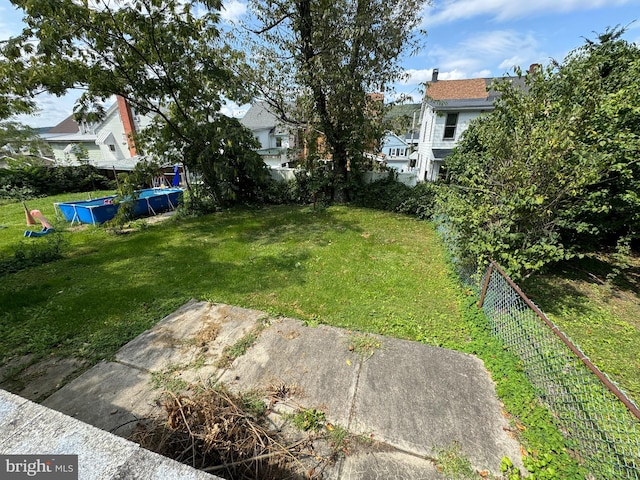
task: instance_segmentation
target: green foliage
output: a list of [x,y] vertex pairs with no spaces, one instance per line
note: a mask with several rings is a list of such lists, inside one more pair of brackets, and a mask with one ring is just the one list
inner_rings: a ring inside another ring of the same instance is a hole
[[[367,0],[352,2],[347,0],[331,1],[301,1],[279,0],[272,2],[251,1],[250,36],[248,40],[252,65],[251,79],[259,95],[264,98],[288,125],[296,126],[305,132],[307,149],[319,158],[332,160],[333,168],[328,171],[333,200],[345,201],[354,176],[363,160],[362,152],[376,143],[382,135],[383,102],[368,95],[394,83],[403,73],[397,60],[404,54],[418,47],[418,27],[421,20],[420,11],[426,0],[395,1]],[[298,92],[294,106],[291,101],[291,92]]]
[[382,343],[379,339],[367,334],[359,334],[352,336],[349,342],[349,350],[354,352],[364,359],[367,359],[373,356],[376,350],[382,348]]
[[7,169],[0,169],[0,197],[9,198],[20,200],[41,196],[54,195],[69,192],[85,192],[100,189],[112,188],[112,182],[106,177],[100,174],[95,167],[87,165],[68,167],[49,167],[38,165]]
[[431,182],[421,182],[411,189],[408,196],[395,210],[400,213],[411,215],[423,220],[430,219],[434,215],[437,198],[440,189],[439,185]]
[[135,166],[133,170],[129,173],[119,173],[117,182],[118,188],[118,194],[113,203],[118,203],[119,207],[116,216],[108,222],[109,227],[119,230],[134,218],[135,201],[138,199],[138,193],[140,189],[149,188],[152,184],[153,178],[160,176],[162,172],[161,166],[156,162],[148,160],[141,160]]
[[[81,165],[89,165],[89,153],[87,147],[81,143],[77,143],[72,145],[70,152],[73,157],[75,157],[75,161]],[[70,164],[71,160],[69,154],[65,154],[65,161]]]
[[0,121],[0,151],[17,161],[18,165],[23,164],[41,164],[43,156],[52,157],[52,151],[48,144],[41,139],[33,128],[27,126],[14,121]]
[[411,188],[396,180],[393,172],[389,172],[388,177],[368,184],[364,184],[358,189],[353,202],[356,205],[364,207],[390,211],[397,211],[404,202],[407,201],[410,195]]
[[[431,224],[372,210],[352,207],[331,207],[314,211],[306,207],[268,207],[256,211],[238,208],[200,217],[186,216],[125,235],[113,235],[105,229],[91,227],[61,234],[70,242],[63,259],[6,276],[0,284],[0,352],[10,357],[27,353],[73,355],[81,353],[84,358],[108,358],[123,344],[191,298],[242,306],[309,321],[451,347],[463,344],[467,335],[466,325],[459,314],[455,296],[457,287],[448,274],[441,244]],[[0,206],[0,242],[0,256],[12,256],[14,247],[23,239],[25,215],[20,203]],[[53,215],[52,202],[77,199],[77,195],[49,198],[30,202],[28,207],[40,209],[50,219]],[[357,258],[359,262],[345,263],[344,258]],[[108,285],[109,296],[103,295]]]
[[[571,450],[554,422],[552,414],[538,399],[535,389],[528,380],[518,359],[503,348],[502,343],[492,335],[487,317],[477,306],[477,298],[469,293],[462,301],[462,314],[469,323],[470,335],[473,341],[465,347],[466,351],[480,357],[491,374],[496,386],[496,392],[509,415],[513,431],[517,433],[526,450],[526,455],[523,459],[524,465],[531,473],[535,472],[535,478],[547,479],[558,478],[577,480],[585,478],[585,471],[570,455]],[[520,479],[520,473],[509,459],[503,459],[502,466],[504,474],[510,479]]]
[[295,427],[303,431],[310,431],[318,432],[324,428],[326,420],[324,412],[314,409],[304,409],[306,410],[301,410],[291,416],[291,420]]
[[266,183],[266,186],[263,192],[264,198],[263,196],[264,203],[272,205],[280,205],[296,203],[295,192],[297,188],[297,183],[295,180],[281,181],[269,178]]
[[363,184],[357,189],[354,197],[353,204],[364,207],[396,212],[414,216],[420,219],[430,219],[434,214],[439,185],[429,182],[422,182],[411,188],[396,180],[393,172],[390,172],[388,177],[368,184]]
[[185,390],[188,385],[186,381],[179,377],[179,371],[177,370],[168,369],[168,370],[160,372],[151,372],[151,384],[153,389],[160,389],[166,392],[171,392],[177,394]]
[[259,323],[253,330],[246,334],[232,345],[226,346],[221,354],[220,358],[216,361],[215,365],[220,368],[228,368],[233,362],[237,358],[245,354],[255,343],[260,333],[265,327],[265,323]]
[[[100,1],[96,4],[64,0],[44,6],[27,0],[15,0],[14,4],[25,11],[24,20],[27,26],[20,35],[7,41],[0,50],[0,76],[10,80],[2,87],[8,91],[27,95],[43,89],[59,96],[71,88],[85,89],[74,111],[76,118],[94,122],[105,113],[101,102],[114,95],[122,96],[137,113],[153,116],[152,124],[135,138],[137,150],[169,163],[182,163],[204,181],[204,188],[196,189],[191,199],[195,203],[201,194],[213,199],[218,206],[253,200],[264,181],[264,165],[253,149],[255,145],[253,137],[237,122],[218,113],[226,100],[247,103],[250,97],[245,86],[233,72],[243,70],[237,66],[243,56],[227,46],[218,29],[220,2],[216,0],[201,2],[185,2],[176,0],[117,2]],[[87,157],[80,151],[76,155],[81,158]]]
[[316,203],[318,202],[323,205],[327,205],[332,201],[334,182],[332,178],[331,166],[324,162],[311,162],[307,161],[304,167],[295,171],[295,187],[293,191],[293,197],[296,202],[300,204]]
[[458,444],[454,442],[452,445],[437,452],[437,457],[435,461],[436,469],[445,475],[447,479],[458,480],[470,480],[480,478],[479,474],[473,468],[470,461],[462,453]]
[[27,186],[15,186],[11,184],[2,184],[0,187],[0,200],[8,200],[12,201],[19,200],[26,200],[32,198],[37,197],[35,191],[31,188]]
[[635,237],[638,224],[638,198],[634,193],[640,186],[637,156],[640,146],[639,126],[640,87],[628,70],[640,68],[640,48],[620,39],[621,30],[614,30],[600,36],[597,42],[590,42],[570,54],[563,64],[540,68],[526,76],[526,91],[506,81],[493,87],[502,94],[495,102],[495,112],[471,123],[453,156],[446,162],[452,184],[440,204],[458,238],[457,257],[478,259],[481,266],[492,256],[516,279],[542,269],[548,264],[572,257],[583,249],[616,244],[620,236]]
[[640,341],[640,304],[637,300],[639,264],[637,257],[632,258],[632,263],[621,270],[613,255],[605,256],[598,254],[562,263],[545,274],[533,276],[521,285],[533,301],[540,306],[548,317],[584,351],[591,361],[609,376],[636,404],[640,404],[640,363],[637,359],[637,346]]

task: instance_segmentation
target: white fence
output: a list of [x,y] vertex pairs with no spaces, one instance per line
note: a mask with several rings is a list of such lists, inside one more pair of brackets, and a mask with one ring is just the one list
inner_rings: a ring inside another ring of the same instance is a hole
[[[272,178],[278,181],[286,181],[295,180],[295,168],[279,167],[270,167],[270,173]],[[397,181],[402,183],[410,187],[414,187],[417,183],[417,173],[397,173]],[[369,171],[364,173],[364,179],[365,183],[372,183],[379,180],[387,178],[389,174],[388,172],[373,172]]]

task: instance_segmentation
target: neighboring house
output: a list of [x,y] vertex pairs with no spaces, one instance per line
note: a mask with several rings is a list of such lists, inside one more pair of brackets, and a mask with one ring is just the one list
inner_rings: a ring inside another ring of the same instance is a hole
[[405,136],[405,138],[401,137],[390,131],[386,131],[381,142],[381,151],[382,161],[387,167],[392,168],[400,172],[408,172],[410,168],[410,156],[412,152],[412,146]]
[[385,159],[386,165],[400,172],[411,172],[415,170],[415,160],[417,156],[416,152],[419,139],[419,123],[422,104],[402,104],[398,105],[393,105],[385,114],[383,120],[383,124],[387,130],[380,142],[380,150]]
[[84,149],[88,157],[87,162],[103,170],[129,171],[133,169],[140,158],[137,154],[135,146],[131,140],[129,135],[147,126],[151,121],[150,117],[136,115],[125,100],[121,97],[117,97],[117,101],[107,110],[103,119],[99,123],[89,124],[85,122],[78,123],[70,116],[62,122],[40,136],[51,146],[56,160],[60,164],[78,164],[77,154]]
[[[468,127],[471,120],[494,109],[494,103],[497,93],[489,88],[495,78],[480,78],[460,80],[438,80],[438,70],[434,68],[432,81],[426,83],[426,89],[422,107],[421,124],[416,162],[416,167],[419,181],[436,181],[441,173],[441,168],[447,156],[451,154],[462,134]],[[523,84],[523,80],[519,78],[507,78],[506,80]]]
[[289,148],[295,146],[295,138],[288,127],[282,123],[274,113],[269,108],[267,102],[263,101],[259,101],[254,103],[240,120],[243,125],[249,129],[260,143],[260,147],[257,151],[261,156],[266,164],[271,167],[278,167],[287,166],[291,160],[289,156]]
[[78,146],[84,147],[88,156],[88,161],[91,163],[101,160],[101,155],[100,148],[95,144],[96,136],[94,126],[84,123],[78,124],[71,115],[57,125],[44,133],[40,134],[41,138],[51,147],[55,159],[58,164],[72,164],[76,163],[76,156],[73,154],[78,150]]

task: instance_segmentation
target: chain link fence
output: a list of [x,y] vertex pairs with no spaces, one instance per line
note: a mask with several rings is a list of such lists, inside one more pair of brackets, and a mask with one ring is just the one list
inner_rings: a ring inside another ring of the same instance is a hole
[[481,283],[480,305],[489,319],[493,333],[503,341],[506,348],[521,359],[523,368],[531,382],[537,390],[541,400],[552,412],[572,451],[573,456],[589,470],[592,479],[629,479],[640,480],[640,409],[605,375],[560,331],[496,264],[492,263],[487,270]]

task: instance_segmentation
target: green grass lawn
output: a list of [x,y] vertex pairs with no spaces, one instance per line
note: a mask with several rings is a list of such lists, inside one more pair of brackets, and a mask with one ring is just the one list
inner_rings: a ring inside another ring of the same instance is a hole
[[574,341],[593,362],[623,389],[636,404],[640,406],[640,288],[640,258],[632,261],[637,264],[615,279],[611,279],[611,264],[605,256],[587,258],[562,265],[552,273],[532,279],[522,286],[526,292],[541,308],[554,323]]
[[[25,219],[21,204],[0,205],[0,241],[0,262],[13,259],[14,253],[63,238],[65,258],[0,277],[0,365],[21,355],[31,355],[31,362],[51,355],[83,357],[90,364],[112,356],[124,344],[192,298],[262,310],[274,315],[292,316],[313,325],[320,323],[408,339],[477,354],[492,373],[497,390],[514,425],[527,426],[522,434],[529,449],[530,471],[539,458],[553,458],[545,468],[554,468],[566,478],[576,478],[574,461],[565,453],[563,441],[548,412],[540,405],[517,360],[505,351],[496,339],[489,336],[484,316],[475,304],[476,300],[453,276],[444,248],[432,224],[402,215],[343,206],[320,209],[287,206],[250,210],[237,209],[199,217],[180,216],[121,235],[100,227],[71,228],[60,220],[55,225],[59,233],[39,238],[24,238]],[[52,203],[80,197],[67,195],[28,202],[30,208],[38,208],[50,219],[55,218]]]
[[[115,235],[102,228],[90,227],[73,232],[58,224],[68,248],[64,259],[4,276],[0,281],[0,361],[29,352],[39,357],[51,354],[82,356],[92,362],[112,356],[119,347],[191,298],[255,308],[316,323],[322,323],[405,338],[459,349],[467,340],[467,331],[458,309],[459,287],[450,275],[442,248],[430,223],[372,210],[338,207],[315,211],[308,208],[276,207],[259,210],[237,210],[195,218],[184,217],[124,235]],[[0,224],[8,226],[0,231],[0,252],[6,256],[14,246],[47,241],[47,237],[23,239],[24,217],[21,204],[0,206]],[[39,208],[46,216],[54,217],[52,203],[66,198],[58,197],[29,203],[29,208]]]

